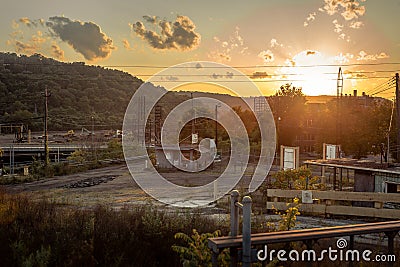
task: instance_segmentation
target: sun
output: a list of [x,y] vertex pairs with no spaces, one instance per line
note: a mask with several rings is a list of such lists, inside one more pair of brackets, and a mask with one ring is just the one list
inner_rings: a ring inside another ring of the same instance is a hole
[[336,94],[337,77],[338,67],[332,65],[335,65],[334,57],[328,57],[317,51],[305,50],[295,55],[291,60],[286,61],[286,66],[281,68],[279,72],[284,79],[292,81],[292,85],[296,87],[302,87],[303,93],[306,95],[329,95]]

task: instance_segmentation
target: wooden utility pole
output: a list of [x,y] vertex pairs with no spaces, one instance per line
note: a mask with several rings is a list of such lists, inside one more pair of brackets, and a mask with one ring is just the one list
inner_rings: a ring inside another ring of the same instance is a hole
[[399,82],[399,73],[396,73],[395,76],[395,84],[396,102],[396,113],[397,117],[396,119],[397,133],[396,131],[397,140],[396,159],[398,163],[400,160],[400,118],[400,101]]
[[49,163],[49,157],[48,138],[48,98],[52,94],[48,93],[47,86],[45,89],[44,95],[43,95],[45,99],[45,107],[44,126],[44,150],[45,158],[44,163],[46,167]]

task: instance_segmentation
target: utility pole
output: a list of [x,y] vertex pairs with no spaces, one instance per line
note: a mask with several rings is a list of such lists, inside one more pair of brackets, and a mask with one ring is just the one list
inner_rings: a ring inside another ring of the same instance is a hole
[[343,92],[343,79],[342,70],[340,66],[339,68],[337,80],[337,116],[336,121],[337,119],[336,126],[336,145],[339,145],[341,141],[341,117],[341,103]]
[[399,73],[396,73],[395,76],[395,82],[396,104],[396,111],[397,119],[396,123],[397,127],[397,140],[396,159],[398,163],[400,160],[400,146],[399,148],[400,142],[400,101],[399,82]]
[[45,107],[44,126],[44,149],[45,159],[44,164],[46,167],[49,163],[49,157],[48,138],[48,99],[51,95],[48,91],[47,87],[46,85],[45,91],[43,95],[45,99]]

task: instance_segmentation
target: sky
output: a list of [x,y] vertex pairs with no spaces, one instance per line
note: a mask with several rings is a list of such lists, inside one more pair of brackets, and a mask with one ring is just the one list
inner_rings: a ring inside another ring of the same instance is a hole
[[[274,94],[282,84],[290,83],[294,86],[301,87],[306,95],[336,94],[339,66],[343,73],[343,94],[351,94],[355,89],[368,94],[390,98],[394,96],[391,79],[395,72],[400,72],[400,35],[398,30],[400,9],[400,0],[254,0],[250,1],[222,0],[217,1],[171,0],[160,1],[144,0],[115,0],[111,1],[95,0],[63,0],[7,1],[1,0],[2,8],[0,19],[0,51],[31,55],[37,53],[66,62],[80,61],[90,65],[97,65],[124,70],[145,80],[165,68],[190,61],[212,61],[236,68],[256,84],[265,95]],[[178,75],[167,78],[178,80],[183,78]]]

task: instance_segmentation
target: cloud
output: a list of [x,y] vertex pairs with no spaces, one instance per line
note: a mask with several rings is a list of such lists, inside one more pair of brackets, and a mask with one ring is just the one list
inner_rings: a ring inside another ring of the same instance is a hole
[[307,57],[309,55],[315,55],[316,53],[316,51],[314,51],[308,50],[306,53]]
[[269,78],[272,76],[266,73],[268,72],[262,72],[256,71],[258,72],[255,72],[251,75],[250,76],[251,79],[260,79]]
[[364,73],[362,72],[364,71],[349,71],[347,70],[342,74],[346,75],[346,78],[354,78],[358,79],[367,78],[368,76]]
[[125,49],[129,51],[133,50],[133,49],[130,44],[128,40],[127,39],[123,39],[122,42]]
[[359,21],[353,21],[351,22],[349,27],[354,29],[358,29],[362,27],[364,24],[363,22]]
[[231,79],[233,78],[234,74],[233,72],[228,72],[228,71],[224,74],[220,74],[214,73],[210,76],[214,79],[224,78]]
[[158,17],[156,16],[150,16],[147,15],[143,16],[143,18],[146,22],[154,24],[156,24],[158,20]]
[[170,81],[178,81],[179,79],[179,77],[175,76],[167,76],[166,75],[165,80]]
[[[334,25],[334,32],[338,34],[338,39],[346,40],[348,43],[350,40],[350,36],[347,35],[343,32],[343,29],[344,25],[340,24],[337,19],[333,20],[332,22]],[[345,37],[347,36],[347,38]]]
[[210,76],[214,79],[224,78],[222,77],[224,76],[216,73],[214,73]]
[[217,37],[213,37],[214,42],[216,43],[218,47],[215,51],[211,52],[208,56],[218,61],[218,60],[227,61],[231,61],[233,55],[247,55],[248,53],[248,48],[245,44],[244,38],[240,35],[239,31],[240,31],[239,27],[236,27],[234,33],[226,40],[221,40],[221,39]]
[[278,47],[283,47],[283,44],[281,44],[277,41],[278,40],[274,38],[270,40],[270,46],[271,48]]
[[231,79],[233,78],[234,74],[233,72],[226,72],[226,73],[225,77]]
[[316,12],[312,12],[314,13],[310,13],[306,19],[306,20],[303,24],[304,27],[307,27],[308,26],[310,22],[314,21],[316,17]]
[[52,42],[51,49],[51,53],[52,57],[53,57],[59,60],[64,60],[64,51],[54,42],[53,44]]
[[50,30],[53,37],[59,38],[63,41],[68,43],[75,51],[83,55],[88,60],[103,59],[109,57],[115,48],[113,45],[113,41],[102,32],[99,26],[92,22],[82,22],[78,20],[73,21],[65,17],[53,16],[55,17],[50,17],[46,25]]
[[268,50],[264,51],[266,50],[262,51],[258,54],[258,57],[262,58],[264,62],[265,63],[269,63],[274,61],[275,60],[274,55],[271,50]]
[[36,34],[32,35],[30,39],[26,42],[22,41],[23,37],[22,34],[20,40],[19,40],[15,38],[17,36],[12,36],[13,39],[7,41],[7,44],[14,46],[16,52],[19,53],[29,54],[30,55],[35,53],[39,50],[40,50],[42,46],[46,41],[41,31],[37,31]]
[[[199,33],[195,32],[196,27],[189,17],[185,16],[178,16],[174,22],[171,22],[164,20],[158,22],[158,26],[161,32],[158,33],[154,31],[146,29],[145,25],[139,21],[133,24],[130,24],[132,31],[138,36],[144,40],[147,41],[150,46],[156,49],[165,50],[173,49],[181,51],[192,50],[199,46],[201,37]],[[156,17],[144,16],[145,22],[155,23],[157,19]]]
[[360,2],[365,2],[365,0],[324,0],[325,4],[322,8],[318,9],[322,12],[324,12],[330,15],[334,15],[336,13],[340,12],[341,16],[347,20],[350,20],[359,18],[359,17],[364,15],[365,11],[365,6],[360,5]]
[[344,53],[340,53],[340,54],[335,56],[334,59],[334,61],[338,62],[339,64],[343,64],[347,63],[354,58],[354,55],[349,53],[343,54]]
[[231,61],[231,56],[227,54],[222,53],[218,53],[218,56],[222,59],[226,60],[227,61]]
[[385,52],[382,52],[378,54],[368,54],[363,50],[361,50],[358,55],[357,58],[358,61],[375,61],[379,59],[384,59],[389,58],[389,54],[388,56]]
[[18,20],[18,21],[23,24],[29,27],[37,27],[39,25],[43,26],[45,25],[45,21],[42,19],[32,20],[26,17],[23,17]]

